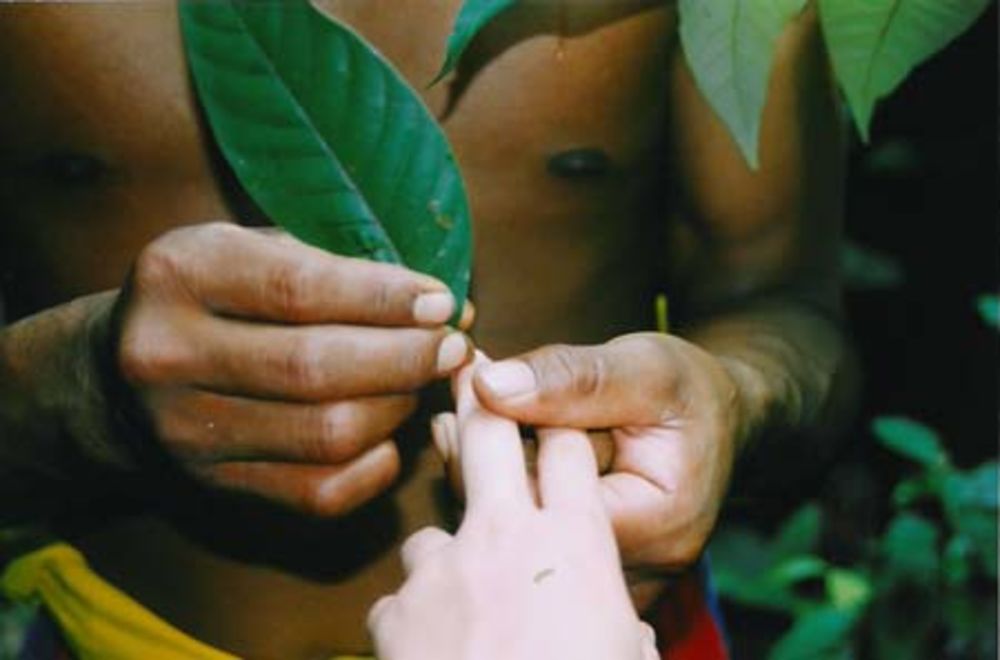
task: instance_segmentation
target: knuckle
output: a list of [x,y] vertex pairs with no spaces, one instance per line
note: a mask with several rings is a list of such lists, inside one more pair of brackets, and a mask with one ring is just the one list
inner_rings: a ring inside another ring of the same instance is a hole
[[167,288],[172,288],[181,280],[182,262],[181,251],[174,249],[174,241],[171,236],[167,236],[146,246],[139,254],[134,265],[132,279],[136,289],[140,291],[161,290]]
[[233,223],[222,221],[213,221],[177,230],[179,235],[183,232],[184,237],[198,244],[206,244],[213,248],[223,244],[229,243],[236,238],[250,234],[247,230]]
[[588,355],[579,348],[567,345],[555,345],[547,354],[543,369],[543,379],[548,380],[556,389],[568,392],[580,397],[589,397],[601,392],[607,377],[607,362],[598,352]]
[[356,413],[347,405],[334,405],[326,408],[321,414],[316,444],[312,453],[312,458],[316,461],[338,463],[353,457],[361,448],[360,428]]
[[323,370],[322,366],[325,349],[325,342],[314,333],[307,332],[301,334],[281,356],[279,362],[276,366],[279,379],[289,388],[299,392],[314,392],[323,384]]
[[185,354],[176,341],[159,333],[147,331],[140,321],[125,326],[119,339],[117,350],[117,359],[120,373],[126,382],[135,385],[149,385],[171,381],[171,377],[186,362]]
[[272,304],[279,315],[293,322],[304,320],[310,307],[309,294],[311,290],[310,284],[313,280],[310,269],[302,264],[286,264],[273,266],[264,279],[264,288],[263,295]]
[[394,315],[396,304],[395,288],[392,282],[384,280],[375,281],[371,295],[371,307],[373,315],[378,318],[386,318]]
[[437,373],[437,355],[441,345],[447,335],[447,331],[411,330],[418,336],[412,345],[420,350],[406,350],[400,351],[397,360],[397,369],[411,387],[418,387],[422,385],[429,379],[436,377]]

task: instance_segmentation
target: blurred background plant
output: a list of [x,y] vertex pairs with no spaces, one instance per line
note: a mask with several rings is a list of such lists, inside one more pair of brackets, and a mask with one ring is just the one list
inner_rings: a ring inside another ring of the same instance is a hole
[[843,253],[847,317],[860,355],[865,383],[858,417],[839,453],[820,470],[796,475],[782,492],[737,491],[709,551],[736,658],[773,660],[871,658],[878,660],[996,659],[997,655],[997,386],[1000,331],[997,213],[997,9],[993,4],[969,32],[915,72],[875,114],[869,145],[853,144],[848,185],[847,244]]

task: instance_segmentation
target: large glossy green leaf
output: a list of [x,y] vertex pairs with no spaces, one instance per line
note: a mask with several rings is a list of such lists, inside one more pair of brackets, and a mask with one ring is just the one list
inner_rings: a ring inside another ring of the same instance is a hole
[[273,221],[305,241],[337,253],[399,263],[435,276],[448,284],[458,300],[463,300],[468,288],[470,252],[469,210],[464,186],[445,137],[424,104],[386,60],[351,30],[325,17],[304,0],[281,2],[192,1],[181,4],[181,19],[189,61],[199,95],[218,143],[246,191]]
[[451,34],[448,40],[445,61],[434,82],[438,81],[454,69],[466,49],[473,39],[485,25],[502,12],[516,4],[517,0],[465,0],[459,12]]
[[822,27],[838,81],[846,96],[859,131],[866,142],[871,119],[876,103],[895,89],[914,68],[967,29],[989,4],[990,0],[819,0]]
[[777,40],[785,26],[805,6],[803,0],[679,0],[680,37],[686,58],[699,89],[730,131],[747,161],[755,169],[758,164],[758,143],[760,126]]

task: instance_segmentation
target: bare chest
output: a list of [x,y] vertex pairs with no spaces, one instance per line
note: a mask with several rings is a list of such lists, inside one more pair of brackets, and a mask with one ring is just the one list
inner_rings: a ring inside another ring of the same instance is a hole
[[[557,320],[569,318],[597,279],[608,284],[608,271],[640,240],[639,217],[649,211],[649,194],[659,183],[653,167],[665,122],[666,59],[674,37],[674,11],[664,0],[525,2],[502,14],[472,44],[454,75],[429,87],[443,60],[446,41],[459,6],[459,0],[318,0],[318,7],[351,25],[387,56],[424,99],[449,136],[466,180],[475,221],[474,279],[483,338],[503,351],[533,341],[598,339],[595,331],[563,337]],[[219,161],[188,79],[175,5],[171,2],[97,3],[0,5],[0,162],[0,205],[20,230],[5,243],[17,246],[21,272],[48,272],[52,290],[38,293],[45,303],[119,284],[132,257],[152,238],[175,225],[221,218],[246,221],[235,188],[219,175]],[[505,311],[514,308],[537,321],[529,337],[511,337],[525,325],[506,321]],[[586,318],[604,319],[629,315],[623,310],[586,309]]]

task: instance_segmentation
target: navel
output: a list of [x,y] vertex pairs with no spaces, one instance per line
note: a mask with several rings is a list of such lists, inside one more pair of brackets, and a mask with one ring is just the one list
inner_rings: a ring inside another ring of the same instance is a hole
[[554,154],[548,159],[547,168],[550,174],[561,178],[574,179],[586,179],[604,176],[611,170],[611,160],[605,151],[595,147],[583,147],[570,149]]

